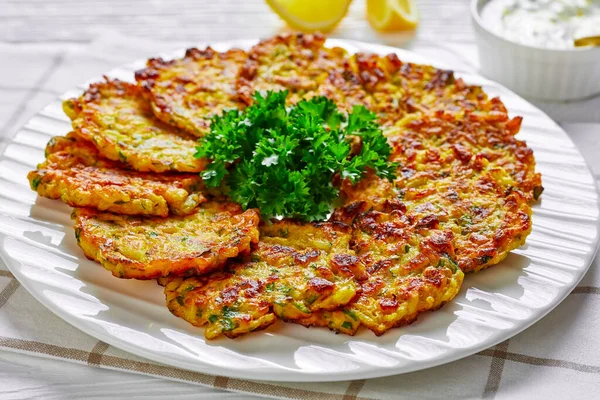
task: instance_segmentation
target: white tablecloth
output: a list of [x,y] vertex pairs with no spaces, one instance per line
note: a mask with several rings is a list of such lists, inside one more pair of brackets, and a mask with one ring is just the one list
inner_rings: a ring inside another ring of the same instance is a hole
[[[110,1],[74,3],[61,0],[44,1],[24,0],[0,5],[0,110],[0,149],[13,132],[46,103],[67,89],[113,67],[140,57],[152,56],[161,51],[194,43],[244,37],[268,36],[278,31],[280,23],[260,1],[236,2],[212,2],[179,0],[174,2]],[[456,369],[465,369],[464,383],[469,384],[478,379],[482,395],[469,397],[506,398],[600,398],[600,338],[597,334],[600,327],[600,278],[597,260],[580,286],[585,288],[572,295],[547,317],[506,344],[489,351],[486,371],[469,371],[468,360],[402,377],[408,383],[415,381],[415,386],[399,394],[414,398],[437,397],[447,384],[449,393],[457,394]],[[112,398],[117,397],[228,398],[248,398],[248,396],[157,378],[105,370],[0,350],[0,398]],[[362,18],[362,3],[357,0],[348,18],[333,35],[402,46],[465,69],[476,69],[476,54],[468,21],[468,1],[422,1],[423,24],[415,38],[405,34],[379,36],[370,30]],[[536,104],[552,117],[563,124],[590,164],[596,177],[600,179],[600,98],[584,102]],[[369,385],[378,385],[375,380],[367,383],[358,395],[369,396]],[[153,41],[148,38],[166,39],[170,42]],[[5,288],[0,286],[0,302]]]

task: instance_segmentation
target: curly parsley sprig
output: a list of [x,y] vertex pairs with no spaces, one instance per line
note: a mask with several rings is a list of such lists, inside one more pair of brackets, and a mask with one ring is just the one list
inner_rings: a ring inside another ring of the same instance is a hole
[[[291,107],[286,107],[287,91],[268,92],[265,97],[258,92],[254,95],[254,103],[244,111],[232,110],[212,119],[210,132],[200,140],[195,157],[212,160],[205,171],[201,174],[208,187],[224,186],[233,200],[246,208],[259,208],[264,219],[279,216],[291,217],[306,220],[316,220],[325,218],[332,208],[332,203],[339,195],[339,189],[332,182],[335,173],[355,184],[362,178],[367,169],[372,169],[380,178],[394,179],[397,165],[389,161],[391,149],[375,120],[377,116],[362,106],[355,106],[347,116],[339,111],[334,102],[324,97],[316,97],[309,100],[303,100]],[[352,138],[360,138],[360,149],[357,154],[352,154]]]

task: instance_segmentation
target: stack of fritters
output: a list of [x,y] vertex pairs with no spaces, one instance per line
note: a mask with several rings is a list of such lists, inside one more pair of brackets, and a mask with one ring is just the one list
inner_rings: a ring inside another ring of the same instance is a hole
[[[468,86],[449,71],[403,62],[394,55],[347,54],[342,48],[326,48],[320,35],[282,35],[262,41],[247,52],[189,49],[181,60],[150,59],[147,68],[136,73],[137,85],[112,80],[91,85],[81,98],[65,101],[65,111],[73,121],[73,132],[49,142],[46,161],[29,175],[32,188],[42,196],[59,199],[75,208],[76,236],[86,256],[97,261],[120,278],[157,279],[164,287],[170,311],[197,326],[206,326],[205,337],[236,336],[267,327],[279,319],[308,326],[322,326],[351,335],[362,325],[379,335],[394,327],[412,323],[422,311],[435,310],[458,294],[465,272],[474,272],[498,263],[512,250],[523,244],[531,229],[531,203],[541,195],[541,177],[536,172],[532,150],[516,138],[522,118],[510,119],[500,99],[489,99],[479,87]],[[256,91],[289,90],[289,103],[323,94],[345,111],[360,103],[377,113],[399,167],[393,183],[370,174],[355,186],[342,180],[342,203],[327,222],[309,223],[287,220],[259,224],[259,210],[243,210],[217,194],[208,194],[198,174],[207,162],[194,158],[195,138],[208,131],[211,117],[233,107],[243,108],[252,103],[252,94]]]
[[208,195],[198,174],[206,163],[194,157],[196,141],[185,133],[156,119],[137,85],[124,82],[107,80],[93,85],[79,98],[64,101],[64,110],[72,120],[73,131],[64,137],[52,138],[46,149],[46,160],[28,175],[32,188],[43,196],[61,200],[74,207],[75,230],[77,241],[87,257],[100,263],[114,275],[121,278],[154,279],[158,277],[203,274],[222,267],[227,259],[249,251],[251,243],[257,243],[259,215],[256,210],[243,211],[239,205],[215,198],[207,202]]
[[37,170],[30,173],[29,177],[33,189],[43,196],[54,199],[59,199],[74,207],[91,207],[120,214],[139,215],[153,215],[166,217],[170,212],[177,215],[191,214],[197,206],[207,200],[202,193],[203,184],[198,174],[154,174],[127,170],[123,164],[102,158],[94,145],[71,132],[64,137],[54,137],[46,147],[46,161],[39,165]]

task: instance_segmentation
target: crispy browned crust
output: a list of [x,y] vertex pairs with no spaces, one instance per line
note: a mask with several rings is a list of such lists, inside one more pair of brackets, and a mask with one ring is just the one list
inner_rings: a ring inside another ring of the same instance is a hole
[[451,113],[461,113],[478,109],[481,103],[487,101],[487,96],[480,87],[466,85],[462,79],[456,79],[452,71],[437,69],[431,66],[402,62],[395,53],[382,56],[371,54],[358,53],[350,57],[345,69],[344,76],[351,81],[359,82],[365,93],[363,104],[380,116],[380,122],[385,125],[393,124],[399,120],[405,115],[418,112],[425,113],[441,110]]
[[124,169],[125,164],[101,158],[95,146],[71,133],[65,137],[55,137],[49,143],[46,149],[47,159],[27,175],[31,186],[39,195],[53,199],[59,199],[72,207],[90,207],[119,214],[138,215],[152,215],[165,217],[169,214],[184,215],[193,213],[198,205],[206,201],[202,191],[204,186],[200,176],[191,174],[168,174],[160,175],[133,171]]
[[197,326],[206,326],[205,335],[210,339],[223,335],[233,337],[265,328],[279,319],[290,321],[306,318],[318,310],[334,310],[350,301],[357,295],[358,285],[357,281],[365,277],[364,266],[348,247],[351,235],[348,227],[338,223],[304,224],[288,220],[261,227],[261,241],[250,254],[235,262],[230,263],[226,271],[202,277],[180,278],[166,278],[158,281],[165,286],[168,307],[172,313]]
[[239,96],[246,104],[250,104],[255,91],[278,90],[287,90],[291,93],[288,99],[292,104],[304,98],[322,95],[334,100],[338,106],[349,111],[355,105],[363,105],[378,114],[382,124],[393,124],[407,114],[418,112],[424,113],[439,110],[459,113],[478,109],[479,104],[486,101],[487,97],[480,87],[466,85],[462,79],[456,79],[452,71],[442,70],[429,66],[403,62],[394,53],[383,56],[361,53],[350,55],[343,49],[325,47],[325,37],[318,34],[283,34],[259,42],[248,52],[248,58],[238,76],[237,89]]
[[208,129],[212,116],[219,114],[225,109],[244,107],[235,88],[235,81],[239,70],[247,58],[246,52],[238,49],[233,49],[223,53],[217,52],[208,47],[203,50],[195,48],[187,49],[184,58],[166,61],[160,58],[153,58],[148,60],[146,68],[136,72],[135,77],[151,104],[154,114],[164,122],[178,127],[195,136],[203,136]]
[[[390,233],[403,228],[404,218],[392,221],[381,213],[370,212],[360,216],[354,230],[340,222],[307,225],[286,221],[264,227],[261,232],[261,241],[256,249],[240,263],[232,263],[227,271],[199,278],[178,279],[168,278],[160,282],[165,285],[168,307],[173,313],[197,326],[207,325],[205,333],[208,339],[223,335],[233,337],[263,328],[275,322],[276,318],[308,326],[324,326],[341,333],[354,334],[361,323],[379,335],[391,328],[413,322],[419,313],[438,308],[457,294],[464,276],[452,259],[454,255],[450,234],[443,232],[433,233],[402,258],[396,255],[404,252],[407,241],[403,234],[390,240]],[[375,229],[367,235],[363,231]],[[325,254],[320,248],[329,248]]]
[[334,218],[350,223],[355,213],[370,207],[388,207],[393,203],[400,203],[403,211],[421,220],[421,225],[428,229],[447,229],[453,232],[456,260],[463,271],[472,272],[499,263],[512,250],[522,245],[531,230],[531,203],[542,191],[540,174],[535,172],[535,162],[531,149],[514,137],[520,126],[521,118],[509,119],[501,102],[495,98],[480,105],[480,110],[459,116],[439,111],[430,114],[407,117],[386,133],[394,150],[392,159],[401,165],[397,180],[392,183],[371,176],[355,186],[345,184],[343,189],[346,196],[347,206],[336,211]]
[[240,97],[246,104],[251,104],[254,91],[281,90],[289,90],[288,102],[295,103],[302,99],[322,95],[329,97],[344,109],[349,110],[355,104],[364,104],[366,100],[366,94],[354,76],[347,75],[348,56],[344,49],[338,47],[330,48],[325,47],[325,36],[318,34],[283,34],[261,41],[249,51],[248,58],[237,79],[236,87]]
[[108,80],[91,84],[80,98],[66,100],[63,104],[64,111],[71,118],[73,129],[77,135],[94,144],[102,156],[114,161],[119,161],[138,171],[147,172],[201,172],[207,161],[194,158],[196,144],[194,139],[181,131],[156,119],[152,112],[150,103],[143,97],[141,87],[120,80]]
[[378,205],[359,202],[352,203],[336,212],[333,217],[344,219],[353,225],[352,247],[366,266],[368,277],[361,285],[360,295],[340,311],[322,315],[323,321],[308,320],[305,324],[319,324],[344,333],[353,333],[360,323],[379,335],[394,327],[405,325],[414,321],[420,313],[437,309],[457,295],[463,280],[463,273],[457,266],[453,232],[433,225],[424,225],[429,219],[416,212],[409,212],[401,201],[389,199]]
[[258,231],[259,213],[253,209],[243,212],[237,204],[209,202],[203,204],[196,214],[182,217],[174,216],[166,218],[145,218],[103,213],[91,209],[75,208],[73,215],[75,222],[75,231],[78,243],[87,257],[100,263],[114,275],[121,278],[150,279],[167,276],[200,275],[213,271],[222,267],[226,260],[248,251],[252,243],[258,242]]

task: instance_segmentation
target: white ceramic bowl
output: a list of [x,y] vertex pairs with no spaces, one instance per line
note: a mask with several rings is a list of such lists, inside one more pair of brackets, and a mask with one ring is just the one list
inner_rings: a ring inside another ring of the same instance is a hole
[[471,12],[479,54],[480,66],[482,74],[497,82],[501,83],[521,95],[527,97],[545,100],[576,100],[600,94],[600,47],[594,47],[563,49],[549,49],[525,45],[509,41],[493,32],[485,23],[481,17],[482,8],[491,0],[472,0],[471,7]]

